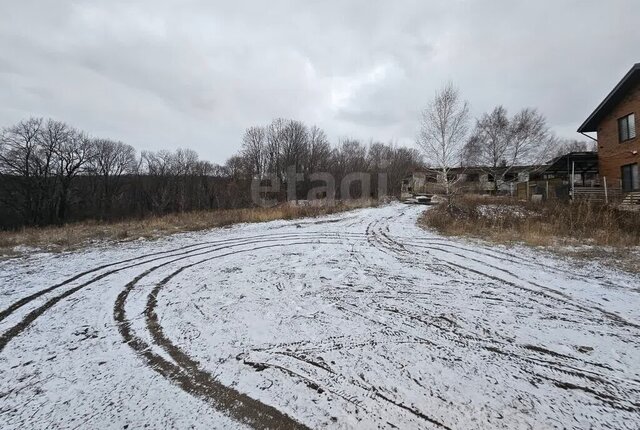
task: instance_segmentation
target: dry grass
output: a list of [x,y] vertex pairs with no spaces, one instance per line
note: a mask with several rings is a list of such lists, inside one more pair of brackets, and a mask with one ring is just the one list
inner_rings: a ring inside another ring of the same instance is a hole
[[498,198],[486,199],[475,197],[464,197],[455,202],[450,208],[442,205],[427,211],[421,220],[422,224],[448,235],[476,237],[499,243],[521,243],[532,246],[542,246],[560,253],[594,259],[614,261],[626,269],[633,268],[640,271],[638,248],[629,252],[630,248],[640,246],[640,213],[619,210],[615,207],[581,201],[570,204],[564,202],[530,203]]
[[129,220],[111,223],[92,221],[68,224],[60,227],[28,228],[17,231],[0,231],[0,254],[13,255],[22,253],[17,247],[41,248],[50,251],[59,251],[79,248],[98,241],[123,241],[141,238],[151,239],[181,232],[198,231],[227,226],[234,224],[264,222],[282,219],[292,219],[325,215],[362,207],[375,206],[375,201],[353,201],[348,204],[338,203],[332,206],[328,205],[300,206],[289,204],[284,204],[271,208],[258,208],[204,211],[173,214],[137,220]]

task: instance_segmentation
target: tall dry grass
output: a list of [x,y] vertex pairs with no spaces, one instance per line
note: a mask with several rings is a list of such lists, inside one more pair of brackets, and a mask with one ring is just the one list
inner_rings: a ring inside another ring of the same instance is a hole
[[338,202],[334,205],[306,205],[284,204],[270,208],[256,208],[187,212],[147,218],[108,223],[93,221],[69,224],[57,227],[32,227],[14,231],[0,231],[0,253],[7,255],[21,253],[15,248],[19,246],[41,248],[53,251],[72,249],[88,245],[96,241],[121,241],[142,238],[155,238],[181,232],[198,231],[222,227],[234,224],[264,222],[281,219],[286,220],[307,217],[316,217],[358,208],[376,206],[376,202],[372,200],[363,200],[346,203]]
[[572,245],[595,245],[611,247],[621,247],[640,246],[640,213],[619,210],[615,207],[586,201],[578,201],[571,203],[556,201],[541,203],[529,203],[506,199],[483,199],[466,197],[458,200],[450,207],[442,205],[426,212],[422,219],[422,223],[445,234],[479,237],[499,242],[520,242],[537,246],[550,246],[559,244]]

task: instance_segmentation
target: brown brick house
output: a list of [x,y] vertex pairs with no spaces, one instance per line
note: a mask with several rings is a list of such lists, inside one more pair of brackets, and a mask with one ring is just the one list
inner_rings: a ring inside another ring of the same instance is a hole
[[583,133],[596,132],[598,144],[599,174],[606,179],[610,187],[621,187],[624,192],[640,190],[640,138],[637,125],[640,121],[640,63],[634,65],[625,76],[580,127],[577,132]]

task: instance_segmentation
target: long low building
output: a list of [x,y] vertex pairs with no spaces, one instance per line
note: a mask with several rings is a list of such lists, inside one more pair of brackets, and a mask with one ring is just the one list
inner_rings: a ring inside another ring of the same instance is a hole
[[[542,178],[542,172],[546,166],[515,166],[511,167],[503,167],[495,169],[486,167],[456,167],[448,170],[448,181],[456,190],[467,193],[486,194],[508,194],[515,195],[518,183],[524,183],[531,180]],[[442,194],[444,190],[444,178],[441,172],[434,169],[414,173],[404,178],[402,184],[402,198],[409,198],[417,195],[428,194]]]
[[[604,194],[605,184],[599,174],[598,154],[594,152],[571,152],[555,158],[544,165],[517,166],[496,168],[484,167],[458,167],[447,170],[449,183],[457,192],[479,194],[509,195],[521,198],[528,198],[539,195],[541,199],[554,198],[569,198],[580,193],[586,188],[593,190],[590,195]],[[402,184],[402,198],[411,198],[419,195],[442,194],[445,189],[442,173],[435,169],[414,173],[404,178]],[[616,194],[616,184],[608,185],[612,195]]]

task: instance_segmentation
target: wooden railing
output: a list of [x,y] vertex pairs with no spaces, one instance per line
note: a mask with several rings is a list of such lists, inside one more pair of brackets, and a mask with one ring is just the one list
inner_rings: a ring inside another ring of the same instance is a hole
[[573,190],[573,198],[576,200],[582,199],[583,200],[589,200],[610,203],[619,203],[623,197],[622,189],[618,188],[590,187],[575,187]]
[[640,191],[633,191],[635,192],[630,192],[625,194],[623,199],[622,201],[622,205],[629,206],[640,206]]

